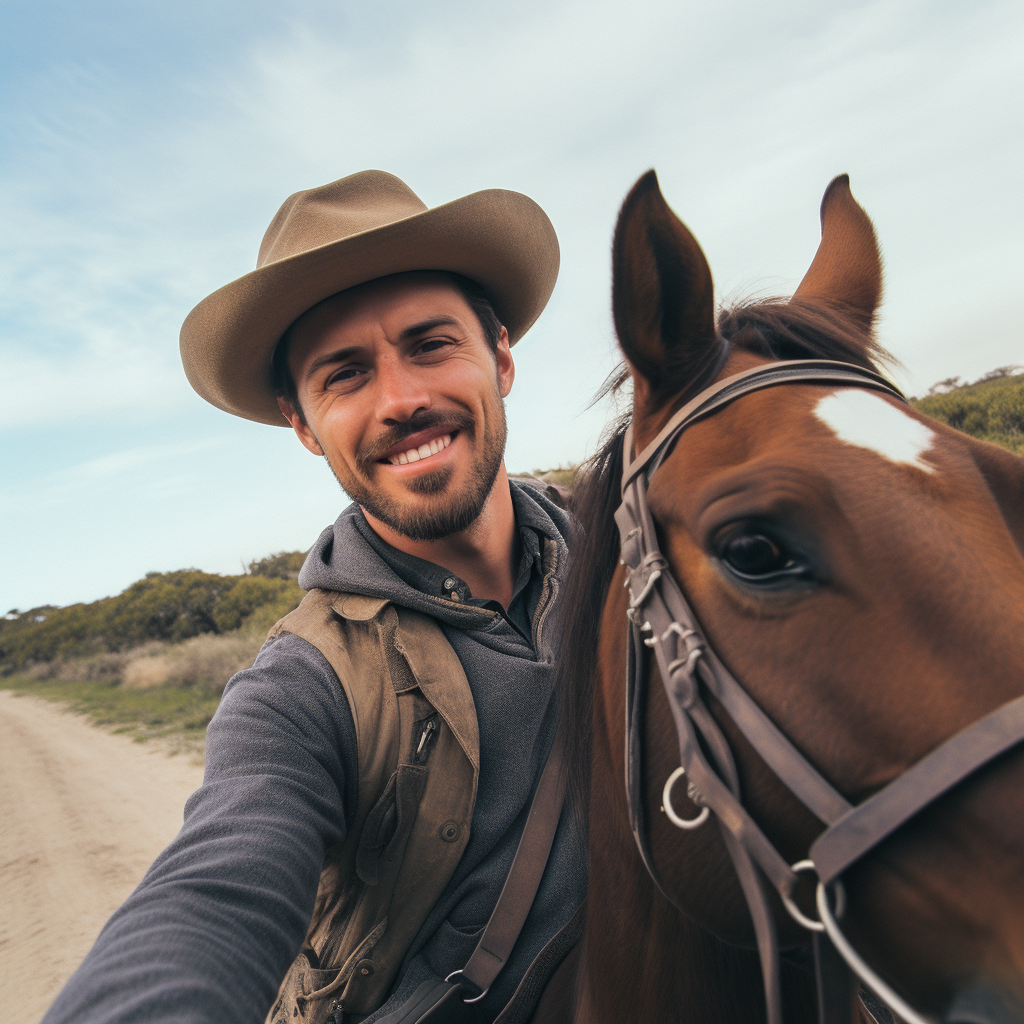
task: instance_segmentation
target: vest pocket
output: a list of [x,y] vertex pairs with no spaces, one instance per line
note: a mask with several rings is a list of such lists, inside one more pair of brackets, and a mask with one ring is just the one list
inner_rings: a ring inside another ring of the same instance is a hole
[[393,863],[403,852],[417,814],[427,780],[427,768],[418,765],[402,764],[392,775],[383,793],[367,817],[356,853],[355,867],[358,877],[368,885],[378,885],[382,860]]
[[339,973],[339,968],[320,970],[316,955],[310,948],[302,951],[294,963],[282,986],[279,996],[267,1019],[268,1024],[319,1024],[325,1022],[330,1012],[330,1000],[325,1000],[320,995],[320,991],[332,985]]

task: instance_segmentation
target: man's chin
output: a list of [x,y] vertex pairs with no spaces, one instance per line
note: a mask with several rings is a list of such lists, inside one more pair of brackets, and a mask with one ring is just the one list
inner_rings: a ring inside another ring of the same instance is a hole
[[455,469],[449,465],[414,477],[406,482],[406,487],[414,494],[425,496],[437,496],[447,489],[451,481]]
[[406,495],[404,499],[373,492],[365,492],[356,499],[366,512],[402,536],[415,541],[433,541],[446,539],[467,529],[480,516],[493,484],[494,480],[476,479],[476,484],[456,491],[451,486],[452,470],[447,467],[405,481]]

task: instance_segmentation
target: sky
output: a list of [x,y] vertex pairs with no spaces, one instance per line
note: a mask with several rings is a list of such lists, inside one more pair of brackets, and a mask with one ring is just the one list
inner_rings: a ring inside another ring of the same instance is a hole
[[0,32],[2,235],[0,242],[0,610],[91,600],[118,592],[147,572],[192,567],[230,574],[272,551],[306,549],[348,502],[322,461],[308,455],[289,431],[236,419],[207,405],[188,387],[178,357],[178,330],[189,309],[215,289],[251,270],[266,226],[287,195],[371,167],[395,172],[431,207],[487,187],[523,191],[546,209],[560,237],[560,280],[545,315],[514,350],[518,377],[508,403],[508,467],[519,472],[578,461],[593,451],[612,408],[587,404],[617,359],[610,313],[609,247],[617,209],[636,178],[654,166],[668,201],[701,242],[714,273],[718,300],[792,292],[817,249],[819,200],[831,177],[847,171],[855,195],[873,218],[887,267],[879,338],[901,361],[895,380],[914,395],[947,376],[972,380],[999,366],[1024,363],[1021,167],[1024,163],[1024,7],[1017,0],[681,3],[677,0],[483,3],[182,0],[174,4],[2,0]]

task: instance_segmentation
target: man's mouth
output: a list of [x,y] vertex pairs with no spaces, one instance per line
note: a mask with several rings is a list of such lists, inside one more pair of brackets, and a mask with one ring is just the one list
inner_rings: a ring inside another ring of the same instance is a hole
[[386,456],[386,461],[392,465],[403,465],[420,461],[438,453],[450,445],[453,438],[453,434],[444,434],[420,445],[397,453],[391,453]]
[[465,432],[471,441],[475,431],[475,421],[471,415],[461,410],[453,410],[445,413],[432,412],[420,414],[405,424],[393,426],[378,438],[363,445],[357,456],[357,463],[367,477],[372,477],[376,466],[402,467],[440,456],[439,462],[448,458],[442,454]]

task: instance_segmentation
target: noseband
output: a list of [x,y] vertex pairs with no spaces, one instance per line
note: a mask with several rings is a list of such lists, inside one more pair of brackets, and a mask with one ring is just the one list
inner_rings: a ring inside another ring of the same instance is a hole
[[[714,653],[661,552],[647,500],[648,484],[684,429],[747,393],[780,384],[803,383],[870,388],[906,401],[903,395],[880,375],[856,365],[824,360],[771,362],[709,386],[677,412],[644,451],[632,461],[632,424],[624,436],[622,502],[615,515],[630,595],[626,703],[626,783],[632,830],[646,869],[672,904],[650,855],[641,795],[642,728],[647,686],[641,644],[652,649],[679,736],[680,765],[664,785],[663,804],[668,818],[681,829],[697,829],[712,815],[716,818],[751,914],[761,960],[769,1024],[782,1024],[778,942],[766,884],[770,882],[793,918],[812,933],[821,1024],[848,1024],[855,976],[908,1024],[930,1024],[929,1019],[910,1007],[854,950],[839,927],[846,900],[840,875],[913,816],[997,756],[1024,740],[1024,696],[1008,703],[952,737],[860,805],[853,806],[820,775],[754,701]],[[736,767],[729,744],[705,702],[707,692],[715,698],[781,783],[826,827],[810,847],[808,858],[789,866],[743,806]],[[817,877],[817,921],[804,914],[793,900],[797,882],[804,873]],[[695,819],[680,818],[672,804],[673,785],[685,776],[689,799],[701,809]]]

